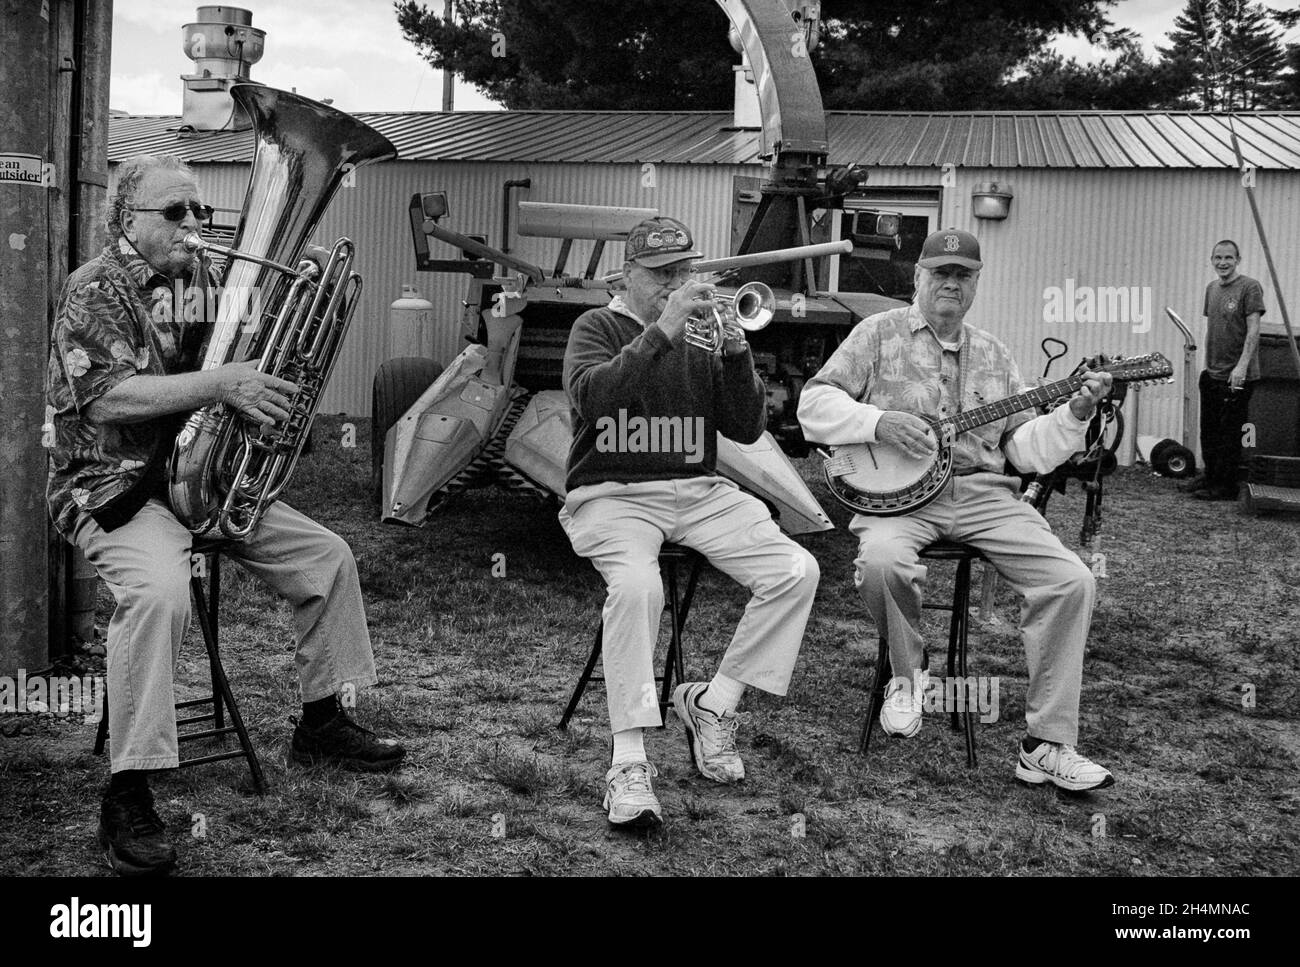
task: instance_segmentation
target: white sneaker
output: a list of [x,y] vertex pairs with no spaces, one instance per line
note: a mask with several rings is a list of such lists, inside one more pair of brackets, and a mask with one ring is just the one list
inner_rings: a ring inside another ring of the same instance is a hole
[[719,716],[698,706],[695,700],[707,687],[707,682],[682,683],[674,691],[672,699],[676,715],[684,724],[693,761],[701,774],[719,783],[733,783],[744,779],[745,774],[743,763],[736,749],[736,733],[740,720],[734,711]]
[[602,807],[608,810],[608,821],[613,825],[631,828],[643,828],[656,827],[662,824],[662,808],[653,791],[652,778],[659,775],[653,765],[646,761],[634,761],[613,767],[606,774],[607,788]]
[[1027,784],[1038,785],[1049,782],[1062,789],[1075,792],[1110,787],[1115,780],[1108,770],[1084,757],[1071,746],[1042,741],[1032,752],[1025,752],[1021,742],[1015,778]]
[[888,736],[908,738],[915,736],[922,726],[923,696],[925,685],[929,671],[920,673],[919,679],[920,689],[914,696],[913,683],[904,678],[894,677],[887,683],[885,695],[879,718],[883,730]]

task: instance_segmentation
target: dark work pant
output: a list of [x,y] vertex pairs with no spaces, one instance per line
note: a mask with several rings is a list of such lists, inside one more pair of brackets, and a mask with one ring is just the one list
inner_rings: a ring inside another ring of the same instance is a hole
[[1201,406],[1200,440],[1207,485],[1214,489],[1236,494],[1238,484],[1243,426],[1247,423],[1249,404],[1254,387],[1253,382],[1247,382],[1241,391],[1232,391],[1228,381],[1212,378],[1207,370],[1200,374],[1199,386]]

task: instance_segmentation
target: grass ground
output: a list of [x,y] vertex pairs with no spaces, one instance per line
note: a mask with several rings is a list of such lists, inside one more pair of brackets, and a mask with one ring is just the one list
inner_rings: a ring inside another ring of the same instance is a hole
[[[226,664],[272,788],[264,798],[252,794],[239,761],[174,772],[155,781],[160,813],[175,833],[185,875],[496,874],[866,874],[1265,875],[1294,872],[1300,864],[1299,728],[1300,518],[1248,516],[1230,505],[1190,501],[1165,480],[1134,469],[1109,480],[1099,549],[1106,559],[1085,667],[1080,748],[1116,773],[1115,787],[1082,797],[1022,788],[1013,781],[1015,746],[1023,728],[1024,659],[1015,630],[1018,602],[1001,586],[993,617],[973,628],[971,674],[1000,677],[1000,718],[977,727],[979,767],[968,771],[961,738],[936,714],[913,741],[874,740],[869,758],[855,752],[876,648],[875,630],[852,590],[848,517],[817,488],[838,529],[805,540],[822,565],[822,583],[790,693],[784,700],[749,691],[740,741],[750,779],[736,787],[719,787],[695,776],[678,722],[647,737],[668,825],[648,837],[610,831],[599,805],[608,744],[603,691],[592,687],[567,733],[554,728],[588,651],[603,595],[595,570],[574,555],[549,506],[529,496],[485,488],[457,498],[421,531],[379,526],[366,491],[370,463],[366,421],[357,421],[356,447],[340,447],[343,418],[319,420],[315,451],[300,464],[288,500],[349,539],[359,562],[381,682],[360,697],[361,720],[407,745],[408,766],[392,778],[298,769],[286,760],[296,696],[289,613],[270,594],[230,566],[221,603]],[[92,844],[107,763],[91,755],[93,724],[27,714],[0,722],[0,874],[107,874]],[[711,675],[745,604],[745,592],[714,571],[705,573],[685,632],[688,678]],[[1075,547],[1084,501],[1076,486],[1050,503],[1049,518],[1068,546]],[[201,686],[207,675],[196,629],[186,643],[177,681]],[[950,564],[931,568],[931,595],[950,595]],[[940,643],[946,629],[933,616],[932,639]]]

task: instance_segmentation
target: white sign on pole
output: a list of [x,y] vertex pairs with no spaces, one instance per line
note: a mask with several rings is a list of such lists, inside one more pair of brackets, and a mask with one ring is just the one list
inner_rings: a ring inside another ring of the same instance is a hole
[[0,183],[15,183],[32,185],[39,187],[43,185],[43,163],[39,156],[24,154],[0,153]]

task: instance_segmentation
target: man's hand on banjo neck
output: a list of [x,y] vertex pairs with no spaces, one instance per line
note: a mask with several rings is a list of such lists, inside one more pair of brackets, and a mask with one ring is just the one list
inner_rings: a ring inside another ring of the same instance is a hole
[[[920,418],[907,412],[890,410],[882,414],[876,426],[876,438],[878,443],[892,445],[914,458],[927,459],[936,452],[937,444],[931,426]],[[1114,382],[1109,373],[1099,371],[1086,373],[1083,384],[1069,402],[1072,414],[1081,421],[1089,419],[1100,401],[1108,395]]]

